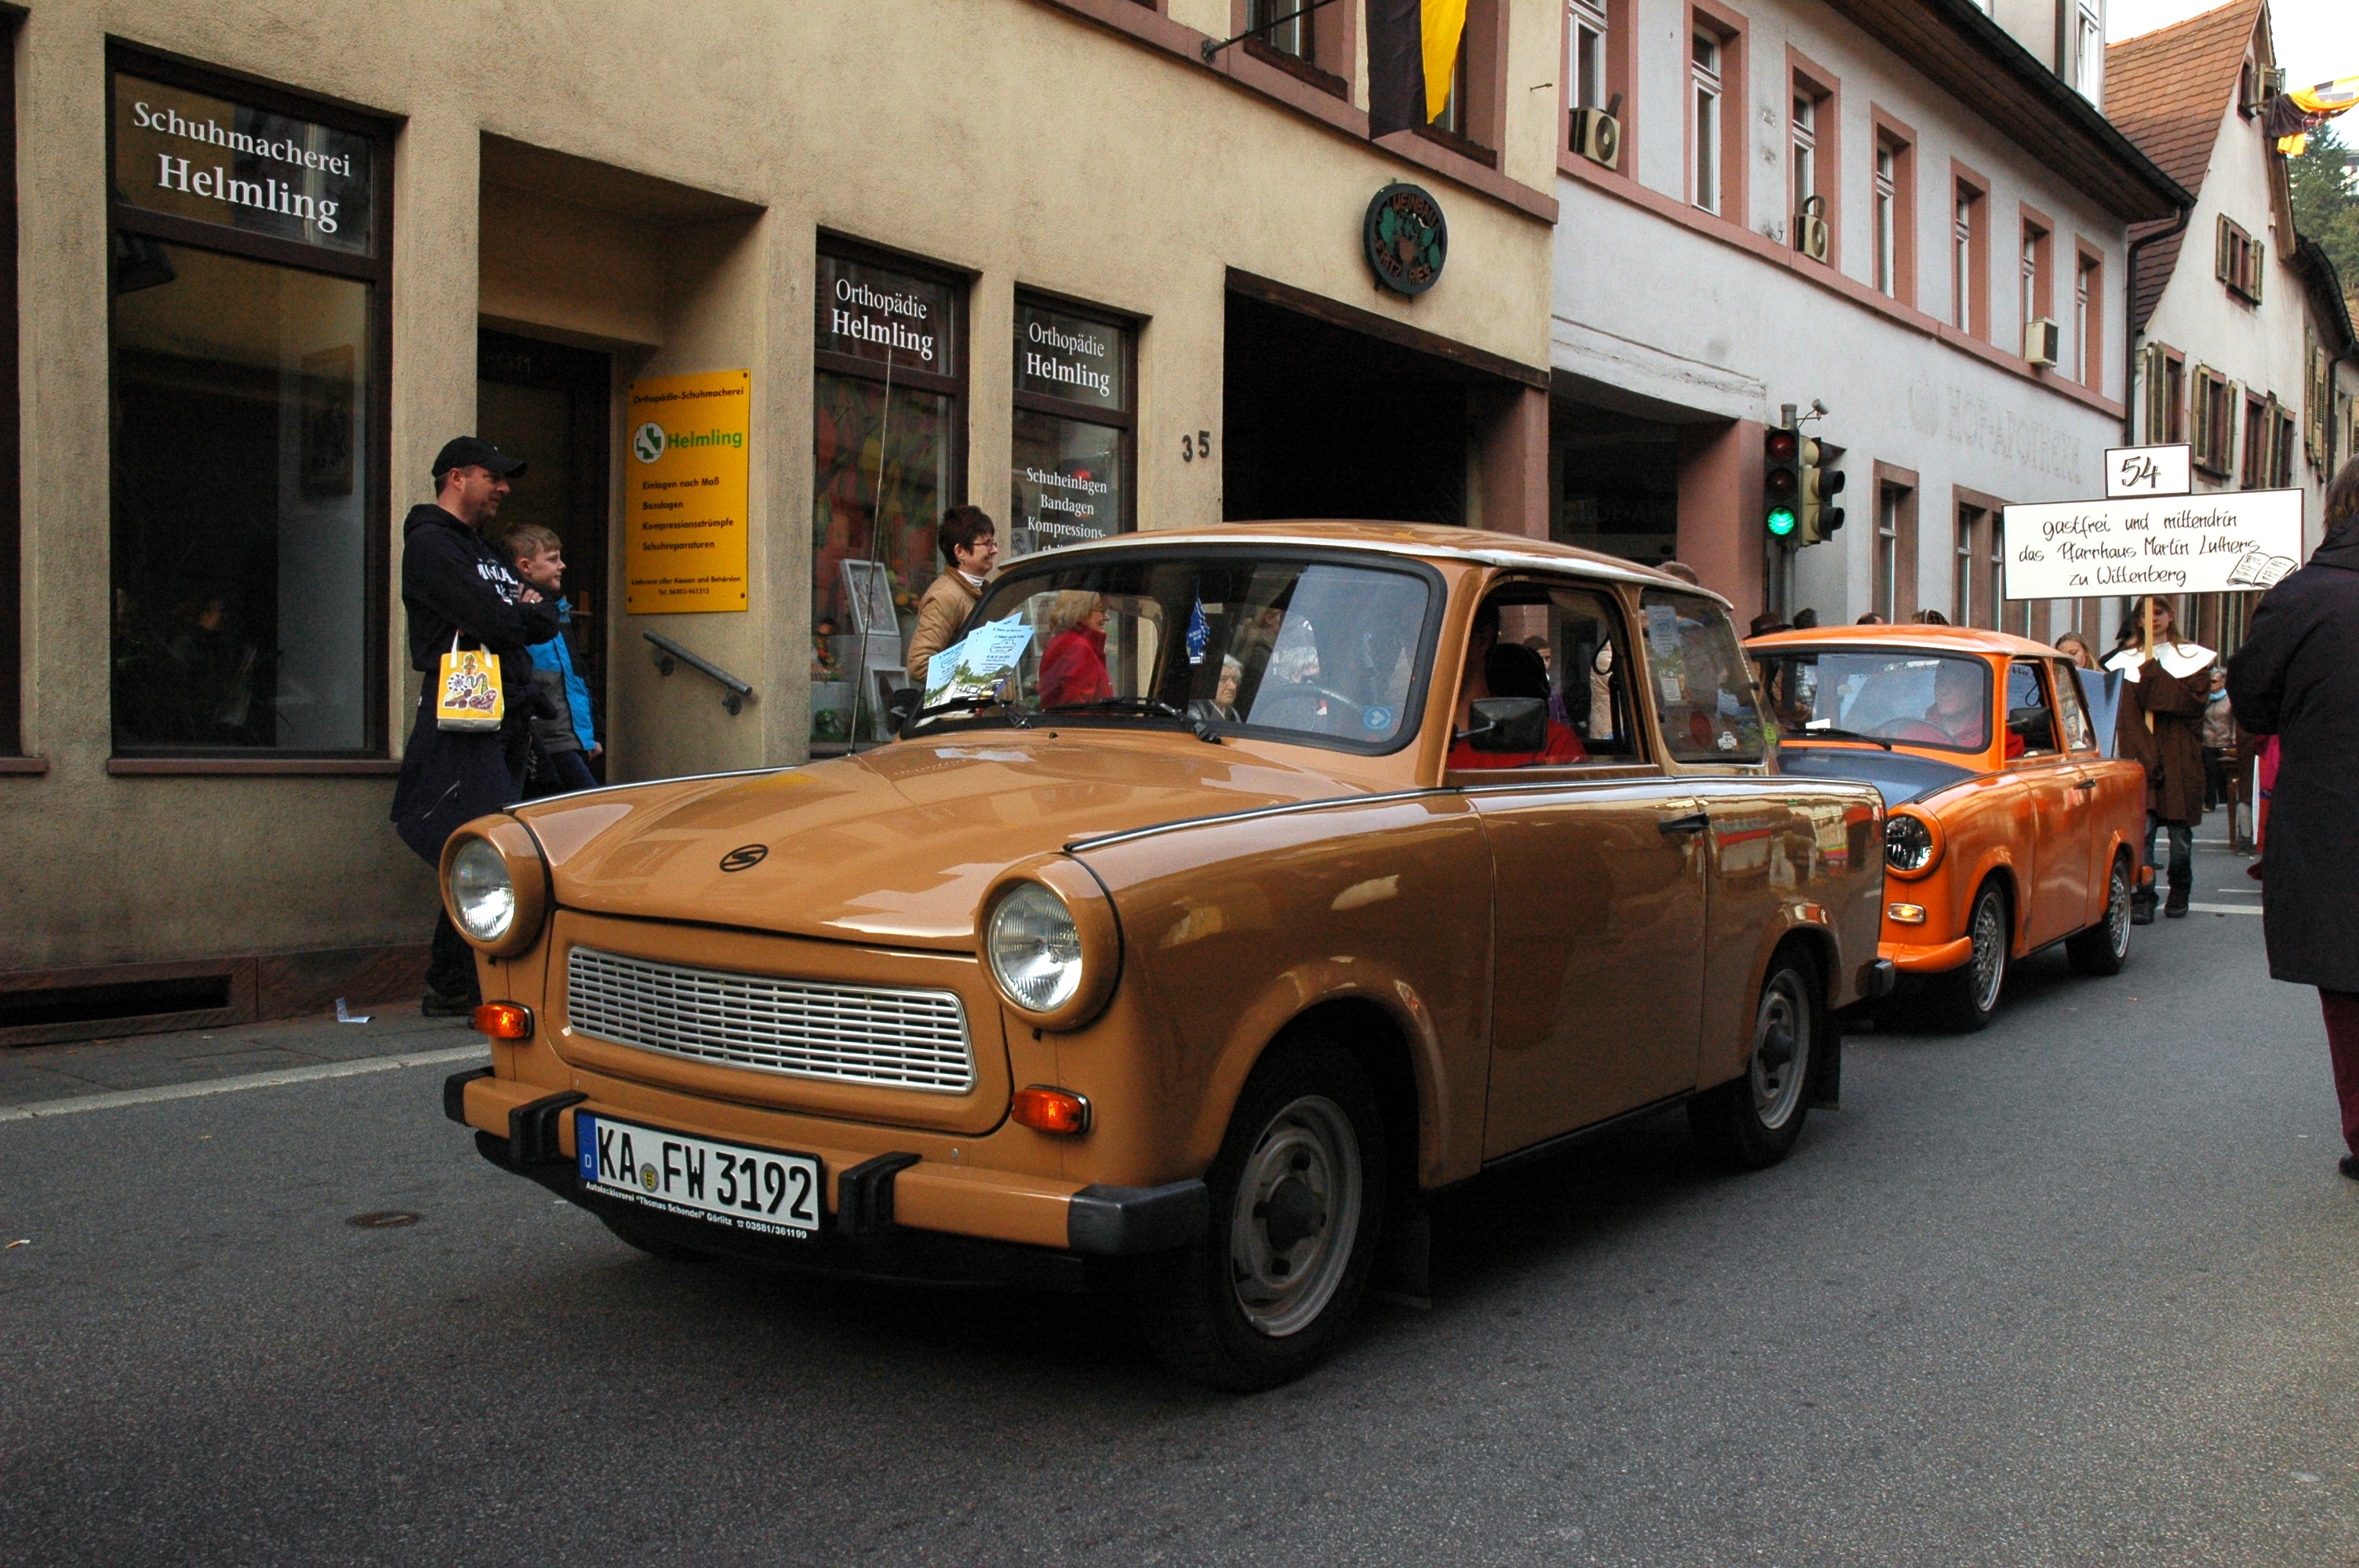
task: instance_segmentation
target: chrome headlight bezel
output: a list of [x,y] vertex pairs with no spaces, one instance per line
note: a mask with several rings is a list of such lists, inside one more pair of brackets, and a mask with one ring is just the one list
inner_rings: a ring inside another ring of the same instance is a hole
[[1940,864],[1945,842],[1937,819],[1911,811],[1897,810],[1886,816],[1884,834],[1885,854],[1888,874],[1906,880],[1915,880],[1930,874]]
[[440,891],[446,912],[463,939],[493,957],[510,957],[529,949],[541,935],[550,901],[549,871],[537,839],[525,825],[512,816],[480,818],[461,827],[446,843],[440,861]]
[[1016,883],[994,904],[985,928],[984,948],[996,985],[1012,1004],[1029,1015],[1055,1015],[1081,991],[1087,963],[1079,926],[1063,900],[1041,882],[1027,881]]
[[472,837],[462,843],[451,857],[447,883],[452,919],[462,935],[477,944],[497,945],[514,926],[516,911],[516,884],[505,858],[488,839]]
[[[1124,966],[1123,938],[1112,901],[1096,878],[1079,862],[1059,851],[1012,865],[994,880],[978,906],[975,934],[978,960],[1005,1007],[1021,1022],[1043,1032],[1072,1032],[1090,1024],[1109,1004]],[[1038,957],[1044,938],[1052,938],[1065,957],[1059,964],[1060,983],[1049,990],[1027,984],[1012,961],[1025,957],[1024,942],[1031,943],[1031,957]],[[1029,921],[1028,933],[1018,925]]]

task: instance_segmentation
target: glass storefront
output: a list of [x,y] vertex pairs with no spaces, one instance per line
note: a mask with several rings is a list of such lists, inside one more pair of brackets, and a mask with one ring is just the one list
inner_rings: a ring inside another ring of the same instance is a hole
[[384,284],[372,186],[383,161],[370,136],[118,71],[114,78],[115,220],[112,261],[112,642],[114,746],[119,753],[355,754],[382,749],[381,620],[368,516],[383,514],[381,341]]
[[1133,476],[1133,330],[1060,306],[1018,297],[1016,313],[1011,507],[1007,550],[1012,557],[1112,535],[1136,526]]

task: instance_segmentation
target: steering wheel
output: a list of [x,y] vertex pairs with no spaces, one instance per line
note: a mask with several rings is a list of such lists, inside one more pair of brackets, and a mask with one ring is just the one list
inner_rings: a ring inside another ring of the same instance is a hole
[[[1290,729],[1315,733],[1341,733],[1340,726],[1346,719],[1356,726],[1362,704],[1333,690],[1311,683],[1286,684],[1259,693],[1252,710],[1252,722],[1274,728]],[[1323,699],[1331,708],[1323,724],[1317,711],[1317,704]]]
[[1876,733],[1883,737],[1912,743],[1927,743],[1940,745],[1952,745],[1951,737],[1930,723],[1904,718],[1889,721],[1878,728]]

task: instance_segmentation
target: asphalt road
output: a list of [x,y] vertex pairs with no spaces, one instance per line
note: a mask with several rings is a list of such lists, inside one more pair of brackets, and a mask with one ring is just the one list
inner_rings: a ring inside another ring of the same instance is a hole
[[[486,1167],[438,1110],[439,1066],[0,1123],[0,1239],[30,1241],[0,1253],[0,1561],[12,1563],[1055,1563],[2308,1564],[2359,1563],[2359,1186],[2335,1173],[2339,1141],[2314,995],[2266,979],[2257,918],[2204,914],[2138,930],[2130,970],[2110,981],[2071,978],[2058,953],[2022,967],[1999,1021],[1983,1036],[1854,1035],[1842,1113],[1816,1116],[1792,1161],[1742,1178],[1700,1167],[1677,1117],[1450,1199],[1440,1211],[1433,1307],[1375,1306],[1337,1359],[1299,1385],[1252,1399],[1217,1396],[1167,1381],[1108,1308],[1083,1299],[830,1285],[642,1258],[539,1189]],[[2253,905],[2239,859],[2199,851],[2198,902]],[[350,1216],[395,1208],[424,1216],[408,1228],[356,1229]]]

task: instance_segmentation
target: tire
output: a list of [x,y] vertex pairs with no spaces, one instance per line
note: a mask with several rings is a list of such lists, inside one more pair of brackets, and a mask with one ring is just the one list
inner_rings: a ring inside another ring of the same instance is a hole
[[613,1235],[628,1245],[654,1258],[671,1263],[690,1263],[703,1261],[709,1255],[693,1249],[653,1236],[628,1222],[601,1215],[601,1221]]
[[2107,910],[2098,924],[2067,939],[2067,954],[2073,970],[2086,976],[2107,977],[2118,974],[2125,965],[2130,941],[2135,874],[2126,852],[2116,856],[2109,877]]
[[1137,1260],[1132,1273],[1133,1305],[1147,1342],[1169,1368],[1190,1380],[1237,1392],[1268,1389],[1299,1377],[1324,1357],[1356,1307],[1378,1251],[1389,1182],[1386,1129],[1367,1076],[1351,1054],[1324,1038],[1299,1038],[1273,1049],[1249,1078],[1206,1181],[1212,1205],[1207,1234],[1185,1249]]
[[1804,948],[1788,945],[1774,955],[1754,1016],[1753,1037],[1745,1073],[1689,1102],[1690,1131],[1707,1153],[1723,1163],[1745,1170],[1764,1169],[1785,1159],[1799,1139],[1809,1110],[1809,1083],[1821,1054],[1832,1042],[1823,990],[1816,965]]
[[1936,1018],[1951,1033],[1976,1033],[1985,1028],[1997,1010],[2007,969],[2012,935],[2006,893],[1996,881],[1986,881],[1977,892],[1969,911],[1965,928],[1973,944],[1970,960],[1960,968],[1937,978],[1933,983]]

